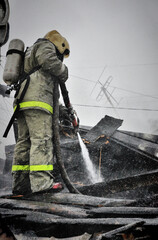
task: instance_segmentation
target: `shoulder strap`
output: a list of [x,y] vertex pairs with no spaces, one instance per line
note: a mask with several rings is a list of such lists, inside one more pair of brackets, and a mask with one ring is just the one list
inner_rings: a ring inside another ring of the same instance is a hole
[[18,112],[20,108],[20,102],[22,101],[27,90],[30,82],[30,75],[29,77],[28,75],[27,80],[21,95],[17,102],[17,105],[15,110],[11,118],[5,131],[3,135],[4,138],[6,138],[13,123],[15,118],[16,118]]
[[7,56],[14,53],[17,53],[20,54],[23,58],[25,54],[26,53],[17,49],[11,49],[7,51],[6,56]]
[[17,101],[17,105],[15,110],[11,118],[5,131],[3,135],[4,138],[6,138],[14,121],[20,108],[20,104],[22,101],[29,86],[30,80],[30,75],[41,68],[41,66],[37,66],[34,68],[27,74],[23,78],[18,81],[20,81],[20,85],[25,79],[26,81],[26,83],[22,92],[19,99]]

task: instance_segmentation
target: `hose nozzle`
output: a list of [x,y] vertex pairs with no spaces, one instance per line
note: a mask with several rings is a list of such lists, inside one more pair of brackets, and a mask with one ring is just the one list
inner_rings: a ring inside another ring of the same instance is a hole
[[75,134],[78,132],[79,128],[79,118],[77,116],[76,119],[74,115],[74,120],[72,122],[72,126],[73,124]]
[[68,109],[71,121],[74,128],[75,135],[78,131],[79,127],[79,119],[76,112],[72,107],[71,105]]

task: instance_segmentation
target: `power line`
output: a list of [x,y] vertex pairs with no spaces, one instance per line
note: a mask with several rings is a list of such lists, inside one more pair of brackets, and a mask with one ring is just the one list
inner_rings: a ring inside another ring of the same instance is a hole
[[[115,109],[124,110],[139,111],[158,111],[158,109],[154,109],[144,108],[133,108],[119,107],[115,107]],[[113,107],[98,106],[94,105],[89,105],[77,104],[73,104],[73,106],[85,107],[98,108],[113,109]]]
[[158,99],[158,97],[150,95],[145,94],[138,92],[136,92],[134,91],[121,88],[112,86],[108,86],[110,87],[118,89],[124,91],[128,92],[139,95],[146,97],[155,98],[153,99]]
[[112,65],[113,64],[109,65],[107,66],[109,67],[130,67],[145,66],[154,66],[158,65],[158,63],[156,62],[152,62],[154,63],[142,63],[128,64],[122,64],[118,65],[120,64],[116,65],[118,64],[114,65],[116,64]]
[[[145,94],[138,92],[137,92],[130,90],[118,87],[112,86],[108,86],[112,88],[113,88],[127,92],[139,95],[146,97],[155,98],[153,99],[158,99],[158,97],[150,95]],[[73,77],[74,77],[87,81],[97,84],[95,86],[100,83],[86,78],[75,76],[77,75],[69,75]]]
[[[135,63],[131,64],[133,63],[129,64],[113,64],[111,63],[112,64],[107,64],[107,67],[111,68],[128,67],[147,66],[157,66],[158,64],[158,62],[155,62],[151,63]],[[70,66],[71,68],[84,69],[82,68],[91,69],[99,69],[104,67],[103,65],[97,66],[96,65],[94,66],[90,65],[92,66],[87,66],[89,65],[85,66],[86,65],[82,66],[81,65],[79,66]]]
[[86,78],[85,78],[74,75],[70,74],[70,76],[80,79],[91,82],[95,83],[97,82]]

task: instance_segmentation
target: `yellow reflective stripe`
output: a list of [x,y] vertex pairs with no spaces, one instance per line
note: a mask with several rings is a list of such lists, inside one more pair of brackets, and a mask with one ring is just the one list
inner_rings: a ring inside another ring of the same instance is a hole
[[12,167],[12,171],[29,171],[30,170],[30,166],[28,165],[13,165]]
[[[29,102],[24,102],[20,103],[20,108],[35,107],[39,107],[47,110],[51,113],[53,113],[53,107],[51,106],[47,103],[39,101],[27,101]],[[16,107],[15,105],[14,110],[15,112]]]
[[25,165],[13,165],[12,167],[12,171],[30,171],[28,170],[33,171],[49,171],[53,170],[53,165],[31,165],[33,166]]
[[30,171],[49,171],[53,170],[53,165],[34,165],[30,166]]

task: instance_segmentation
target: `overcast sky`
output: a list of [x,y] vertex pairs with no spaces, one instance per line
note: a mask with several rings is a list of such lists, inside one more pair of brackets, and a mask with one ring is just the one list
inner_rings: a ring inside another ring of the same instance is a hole
[[[81,124],[93,126],[106,114],[116,118],[120,118],[124,120],[121,129],[138,132],[142,132],[158,134],[158,62],[158,0],[26,0],[10,0],[10,15],[9,19],[10,27],[10,34],[9,41],[1,48],[2,55],[5,55],[10,40],[14,38],[19,38],[24,41],[26,47],[32,45],[39,37],[43,37],[47,32],[54,29],[60,32],[69,41],[71,53],[70,56],[65,62],[69,69],[69,77],[67,84],[71,101],[80,119]],[[9,99],[4,99],[0,96],[1,106],[1,129],[4,129],[8,121],[12,111],[12,105],[13,98]],[[100,95],[100,99],[96,99],[101,89],[101,84],[105,83],[107,79],[111,80],[107,89],[112,95],[111,104],[107,101],[105,94]],[[10,132],[7,140],[0,140],[7,144],[13,141],[12,133]],[[2,56],[2,65],[3,67],[6,59]],[[0,84],[4,84],[1,76]],[[7,109],[6,114],[2,108]],[[2,76],[3,69],[0,69]],[[96,84],[99,79],[100,83]]]

